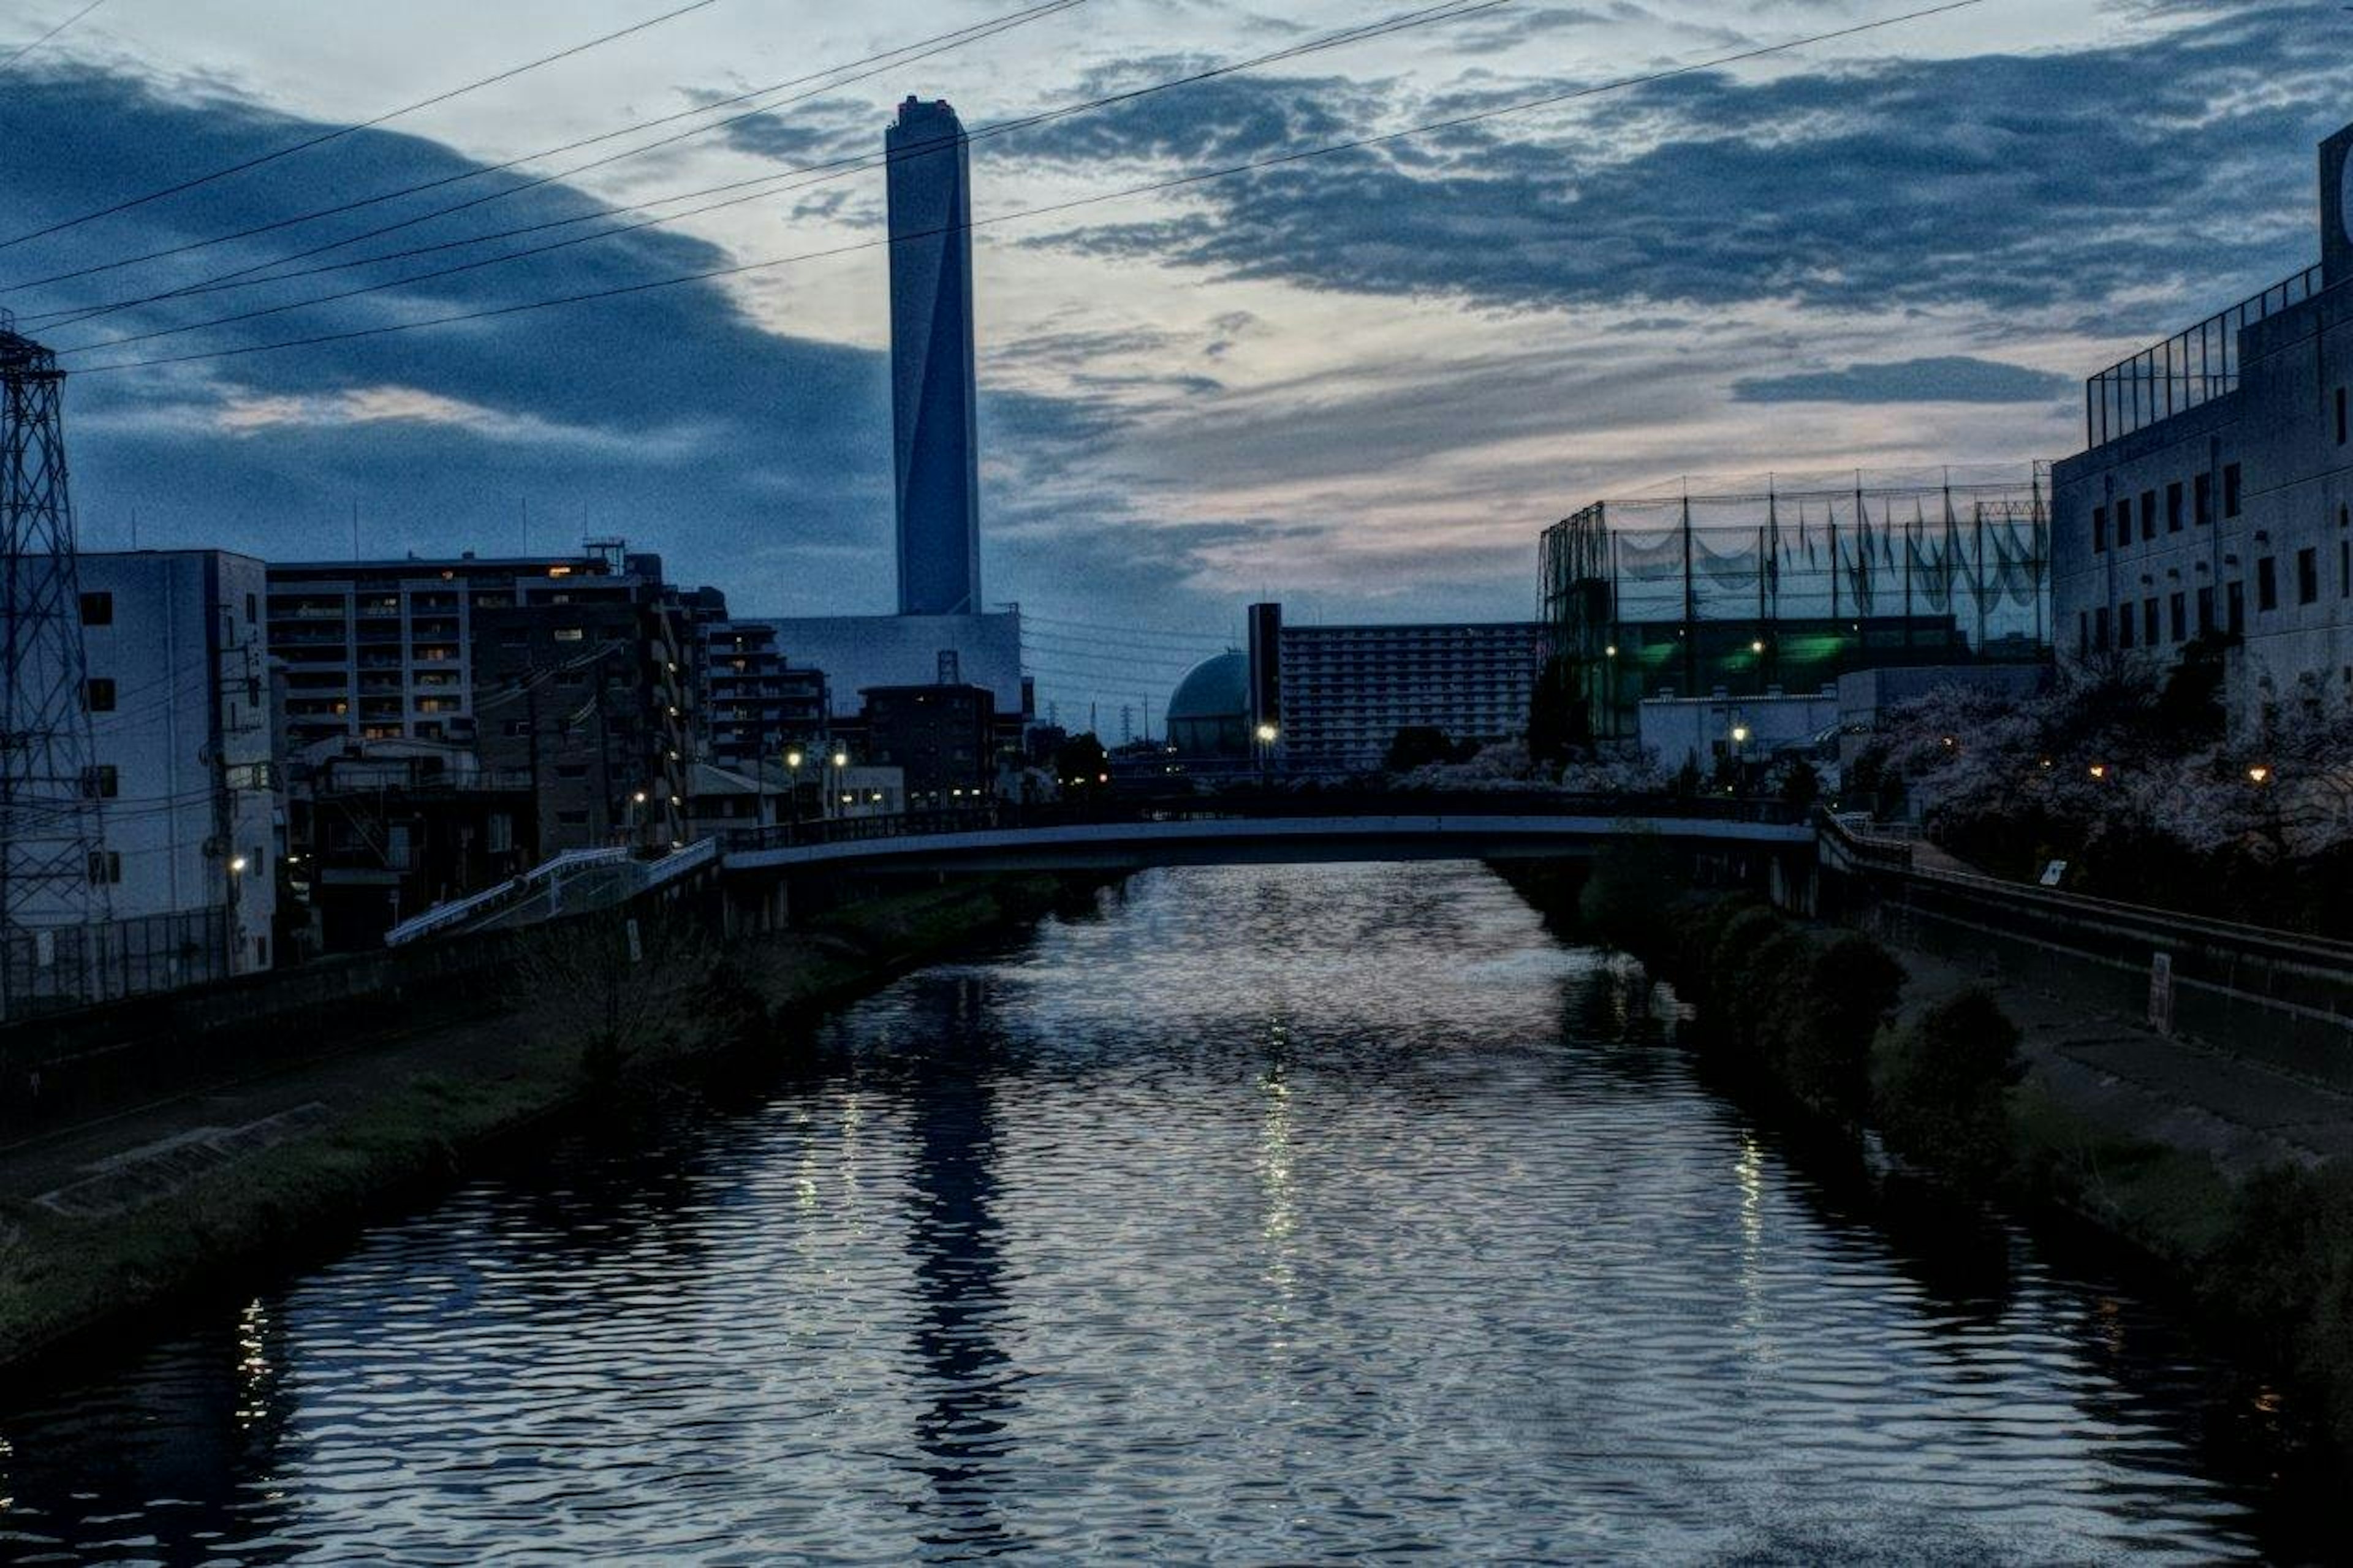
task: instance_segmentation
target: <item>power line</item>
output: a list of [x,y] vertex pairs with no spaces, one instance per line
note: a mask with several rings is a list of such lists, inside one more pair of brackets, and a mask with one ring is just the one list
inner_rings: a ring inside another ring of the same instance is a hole
[[125,200],[0,241],[0,251],[111,216],[307,151],[535,70],[717,4],[719,0],[692,0],[690,4],[590,40],[416,101],[361,122],[325,132],[288,145]]
[[[611,209],[261,277],[249,275],[424,221],[435,213],[143,298],[25,318],[27,321],[69,317],[78,322],[147,303],[206,293],[259,286],[432,254],[576,226],[712,195],[744,192],[696,207],[490,257],[259,309],[58,349],[63,354],[163,338],[398,289],[647,229],[824,184],[955,144],[956,137],[942,137],[906,145],[880,156],[862,153]],[[1364,25],[1259,57],[982,128],[962,138],[978,143],[1095,110],[1343,46],[1495,8],[1513,0],[1449,0],[1446,4]]]
[[[37,289],[235,242],[513,169],[525,163],[575,151],[813,82],[826,83],[816,90],[637,146],[598,160],[508,186],[488,195],[421,214],[394,224],[206,279],[201,284],[164,290],[142,298],[19,318],[29,321],[71,316],[83,319],[191,293],[482,205],[717,131],[918,61],[1083,4],[1089,0],[1048,0],[1030,8],[676,112],[554,147],[235,231],[128,258],[93,264],[12,285],[15,289]],[[840,80],[827,79],[869,65],[879,68]]]
[[1025,624],[1064,628],[1078,632],[1111,633],[1141,638],[1166,639],[1198,644],[1226,644],[1229,639],[1218,633],[1166,627],[1090,623],[1040,616],[1024,610],[1021,616]]
[[214,361],[395,334],[619,298],[834,258],[1103,205],[1116,200],[1175,191],[1239,175],[1366,149],[1715,69],[1982,5],[1986,0],[1947,0],[1944,4],[1681,66],[1560,91],[1377,134],[1270,156],[1117,190],[903,235],[891,236],[754,262],[740,263],[570,295],[241,347],[124,361],[84,368],[83,375],[135,368]]
[[22,47],[4,59],[0,59],[0,71],[4,71],[79,22],[104,4],[106,0],[90,0],[90,4],[29,43]]

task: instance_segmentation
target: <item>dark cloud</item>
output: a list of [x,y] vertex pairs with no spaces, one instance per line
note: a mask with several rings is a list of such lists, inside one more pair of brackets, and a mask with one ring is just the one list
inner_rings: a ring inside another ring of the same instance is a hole
[[[763,330],[716,284],[694,284],[437,329],[171,367],[103,371],[121,360],[233,348],[617,288],[726,264],[726,254],[694,238],[655,229],[377,295],[108,351],[104,341],[443,266],[473,251],[131,309],[83,325],[25,322],[66,355],[76,495],[90,547],[121,547],[135,510],[142,543],[216,544],[285,560],[347,550],[354,504],[370,551],[503,549],[522,542],[527,506],[533,543],[552,548],[590,532],[623,534],[758,609],[887,607],[892,598],[890,415],[884,355]],[[146,292],[248,266],[518,182],[498,174],[296,229],[48,288],[25,289],[25,279],[208,237],[368,194],[472,170],[448,148],[416,138],[373,132],[0,254],[0,301],[22,315]],[[15,82],[1,150],[10,230],[23,231],[102,205],[175,174],[227,165],[315,131],[217,91],[180,96],[121,76],[68,68]],[[586,195],[555,184],[322,259],[448,239],[599,210]],[[1092,414],[1026,394],[997,393],[987,408],[995,426],[1080,450],[1103,423]],[[884,257],[873,255],[876,311],[884,297]]]
[[[1283,165],[1194,188],[1182,216],[1071,229],[1033,242],[1100,256],[1144,258],[1338,290],[1451,297],[1510,308],[1664,303],[1727,306],[1773,300],[1838,310],[1963,306],[2022,312],[2185,289],[2200,297],[2270,280],[2311,259],[2309,149],[2353,100],[2353,56],[2302,6],[2244,6],[2143,42],[2071,52],[1879,62],[1751,79],[1720,72],[1685,77],[1594,101],[1571,131],[1504,119],[1409,143]],[[1545,84],[1484,85],[1435,102],[1398,100],[1334,116],[1325,83],[1239,78],[1224,83],[1208,144],[1238,153],[1331,139],[1545,91]],[[1188,108],[1174,95],[1142,123],[1107,116],[1070,133],[1091,159],[1206,153],[1167,126]],[[1288,133],[1328,118],[1345,122],[1339,133]],[[2221,213],[2278,215],[2269,222],[2216,222]]]
[[1962,356],[1948,356],[1876,363],[1853,363],[1840,370],[1743,379],[1733,383],[1733,395],[1737,401],[1755,403],[1810,402],[1875,404],[1947,402],[1990,404],[2037,403],[2073,395],[2078,384],[2068,377],[2008,363]]

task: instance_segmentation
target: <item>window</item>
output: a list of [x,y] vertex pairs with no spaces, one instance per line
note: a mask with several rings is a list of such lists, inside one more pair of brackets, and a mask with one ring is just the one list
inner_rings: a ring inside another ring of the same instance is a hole
[[2097,505],[2093,508],[2091,515],[2091,542],[2094,553],[2104,552],[2106,548],[2107,508],[2104,505]]
[[554,633],[554,640],[560,643],[578,643],[584,639],[584,628],[576,626],[557,627]]
[[116,683],[111,678],[90,678],[85,683],[85,710],[92,713],[115,711],[116,707]]
[[2119,650],[2129,650],[2134,647],[2136,636],[2136,616],[2130,603],[2119,605],[2116,619],[2116,645]]
[[2299,550],[2296,558],[2297,587],[2297,601],[2300,605],[2308,605],[2316,602],[2319,591],[2316,548],[2307,547]]
[[2142,491],[2140,501],[2141,536],[2144,542],[2153,540],[2158,532],[2157,497],[2155,489]]
[[2237,518],[2242,513],[2242,466],[2236,462],[2225,466],[2223,472],[2223,515],[2227,518]]
[[99,850],[90,852],[88,866],[90,883],[94,885],[119,885],[121,881],[121,856],[119,851]]
[[586,763],[563,763],[556,768],[557,778],[564,780],[586,780],[588,771]]
[[2257,609],[2262,612],[2269,612],[2277,609],[2278,600],[2275,558],[2267,556],[2259,559],[2256,563],[2257,595]]
[[2245,615],[2243,584],[2234,580],[2226,585],[2226,626],[2228,634],[2236,637],[2243,634]]
[[258,623],[259,617],[258,612],[258,600],[256,595],[247,594],[246,598],[245,615],[248,624]]
[[2117,498],[2115,508],[2116,524],[2116,541],[2120,547],[2131,543],[2133,535],[2132,499],[2128,496]]
[[2211,634],[2214,628],[2214,599],[2213,589],[2210,586],[2201,586],[2197,591],[2196,602],[2197,611],[2197,632],[2201,637]]
[[2091,638],[2089,616],[2087,612],[2079,612],[2078,622],[2078,648],[2079,656],[2089,653],[2091,647]]
[[588,812],[584,809],[569,809],[561,811],[557,814],[559,825],[566,826],[586,826],[588,820]]
[[2201,473],[2193,478],[2193,520],[2196,526],[2209,526],[2212,521],[2212,483],[2211,474]]
[[524,737],[531,733],[531,722],[527,720],[508,720],[504,726],[504,734],[509,737]]
[[111,592],[91,592],[79,595],[80,621],[84,626],[104,626],[113,625],[113,599]]
[[2144,600],[2144,641],[2147,646],[2153,648],[2162,641],[2159,602],[2154,595]]
[[2335,417],[2337,444],[2342,446],[2347,444],[2348,439],[2348,390],[2341,385],[2335,392]]
[[2184,488],[2179,480],[2168,484],[2166,492],[2166,521],[2168,533],[2181,531],[2184,526]]
[[105,799],[118,798],[119,794],[119,774],[117,767],[111,764],[95,764],[84,769],[84,793],[88,798]]
[[2186,595],[2180,592],[2174,592],[2169,596],[2168,603],[2170,638],[2175,644],[2188,641],[2187,607]]

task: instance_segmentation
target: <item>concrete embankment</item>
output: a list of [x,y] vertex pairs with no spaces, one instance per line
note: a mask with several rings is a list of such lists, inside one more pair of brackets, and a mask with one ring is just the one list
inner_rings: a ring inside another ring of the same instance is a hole
[[987,878],[858,899],[780,933],[722,943],[701,922],[590,921],[502,942],[495,967],[474,967],[446,992],[376,999],[372,1035],[360,1026],[369,1001],[338,984],[334,1016],[353,1033],[343,1041],[244,1040],[233,1027],[208,1035],[206,1044],[245,1071],[183,1074],[167,1098],[118,1096],[0,1144],[0,1383],[16,1384],[117,1347],[188,1300],[249,1290],[269,1270],[332,1250],[361,1225],[427,1200],[463,1175],[512,1157],[572,1113],[724,1058],[779,1060],[822,1012],[977,940],[1016,930],[1054,910],[1090,903],[1105,879]]

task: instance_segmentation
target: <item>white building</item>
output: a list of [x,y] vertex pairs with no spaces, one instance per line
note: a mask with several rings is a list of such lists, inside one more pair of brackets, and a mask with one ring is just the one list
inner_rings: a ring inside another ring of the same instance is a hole
[[100,800],[104,849],[92,875],[103,884],[134,963],[153,958],[174,972],[140,976],[140,989],[270,968],[280,816],[266,629],[267,568],[257,559],[221,552],[183,551],[82,555],[79,569],[94,763],[90,787]]
[[1429,727],[1459,744],[1480,745],[1525,737],[1535,684],[1548,643],[1545,627],[1534,623],[1433,623],[1334,626],[1284,624],[1279,605],[1252,606],[1252,735],[1262,722],[1277,732],[1281,764],[1288,772],[1327,774],[1366,773],[1379,768],[1401,729]]
[[2353,293],[2352,127],[2322,145],[2321,263],[2094,376],[2086,395],[2087,450],[2055,467],[2053,503],[2053,605],[2060,646],[2080,658],[2124,658],[2168,665],[2186,643],[2210,633],[2224,643],[2224,693],[2233,734],[2252,740],[2306,695],[2353,698]]

